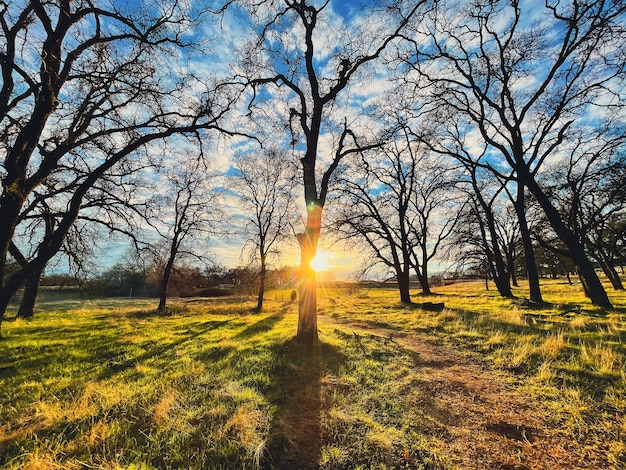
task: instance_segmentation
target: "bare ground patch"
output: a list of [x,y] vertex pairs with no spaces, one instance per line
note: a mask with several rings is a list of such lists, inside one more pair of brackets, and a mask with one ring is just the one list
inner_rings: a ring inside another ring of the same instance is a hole
[[[356,335],[377,335],[415,354],[422,379],[416,386],[426,398],[421,404],[425,418],[422,431],[432,438],[438,454],[442,455],[455,467],[461,469],[490,469],[513,470],[540,469],[605,469],[613,468],[597,445],[588,445],[578,441],[568,432],[555,423],[547,406],[539,400],[517,391],[512,384],[515,380],[512,374],[495,368],[471,355],[449,345],[437,344],[417,333],[405,332],[400,338],[397,331],[364,323],[351,323],[350,326]],[[347,324],[327,317],[324,321]]]

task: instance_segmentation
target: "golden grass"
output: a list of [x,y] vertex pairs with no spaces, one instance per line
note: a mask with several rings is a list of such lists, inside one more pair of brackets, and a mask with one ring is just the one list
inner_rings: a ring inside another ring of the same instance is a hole
[[623,371],[624,363],[623,356],[615,351],[614,349],[606,346],[600,342],[593,345],[594,346],[583,344],[580,348],[580,357],[583,363],[588,366],[594,371],[600,374],[609,375],[616,375]]
[[557,332],[548,334],[543,343],[539,346],[539,351],[544,358],[550,359],[554,359],[558,357],[561,353],[567,346],[567,342],[562,331]]
[[[432,297],[415,297],[416,306],[400,305],[395,290],[364,289],[351,293],[334,287],[319,292],[321,355],[316,361],[305,361],[291,340],[297,327],[296,304],[269,299],[266,313],[252,315],[252,298],[173,302],[169,315],[156,314],[154,301],[127,299],[50,304],[30,322],[18,321],[3,324],[5,338],[0,347],[0,425],[0,466],[7,469],[30,468],[251,468],[275,466],[277,458],[296,466],[300,457],[325,468],[418,468],[413,459],[424,468],[448,468],[441,436],[425,434],[423,430],[445,428],[445,410],[429,411],[429,397],[422,392],[421,362],[400,343],[412,334],[434,345],[445,345],[511,375],[510,384],[529,396],[542,400],[551,412],[545,417],[578,439],[602,443],[607,462],[618,467],[626,460],[624,413],[626,406],[625,340],[626,336],[626,294],[610,292],[617,309],[609,313],[588,304],[578,287],[550,281],[544,288],[545,306],[529,309],[500,298],[480,282],[439,287]],[[444,302],[446,308],[439,312],[420,309],[420,302]],[[353,324],[385,330],[368,336],[355,332]],[[580,305],[583,313],[565,316],[559,314],[573,305]],[[524,285],[515,294],[524,296]]]

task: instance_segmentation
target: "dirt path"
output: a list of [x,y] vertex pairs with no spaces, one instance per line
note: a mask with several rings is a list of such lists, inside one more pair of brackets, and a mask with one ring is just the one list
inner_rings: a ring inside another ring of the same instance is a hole
[[[356,334],[374,334],[389,338],[393,337],[398,345],[417,354],[420,359],[423,393],[431,399],[424,406],[429,406],[428,415],[435,417],[431,423],[426,423],[426,432],[434,438],[438,453],[443,455],[459,469],[503,470],[550,469],[606,469],[613,468],[598,451],[575,442],[563,432],[546,422],[550,413],[542,403],[515,390],[508,383],[506,372],[494,369],[463,352],[450,346],[435,344],[416,333],[406,332],[400,338],[397,331],[362,323],[349,323]],[[331,323],[346,324],[327,318]]]

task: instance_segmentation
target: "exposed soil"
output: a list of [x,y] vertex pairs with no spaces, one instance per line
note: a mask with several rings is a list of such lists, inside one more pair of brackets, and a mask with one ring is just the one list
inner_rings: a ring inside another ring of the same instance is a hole
[[[392,339],[400,346],[416,354],[419,358],[420,374],[423,378],[420,384],[421,391],[428,399],[424,401],[426,421],[423,432],[433,437],[438,455],[442,455],[457,469],[543,470],[554,469],[615,469],[597,447],[579,443],[563,429],[551,422],[549,410],[541,401],[520,393],[511,385],[513,376],[492,367],[478,358],[451,346],[437,343],[415,333],[404,332],[400,338],[397,331],[389,330],[365,323],[351,323],[350,327],[358,334],[368,335],[373,334]],[[336,321],[326,317],[326,321]]]

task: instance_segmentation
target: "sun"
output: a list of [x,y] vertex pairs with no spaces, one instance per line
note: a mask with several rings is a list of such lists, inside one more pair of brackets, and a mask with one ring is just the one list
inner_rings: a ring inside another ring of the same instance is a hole
[[328,271],[330,267],[329,262],[329,254],[325,252],[319,252],[310,262],[310,266],[315,272],[319,272]]

